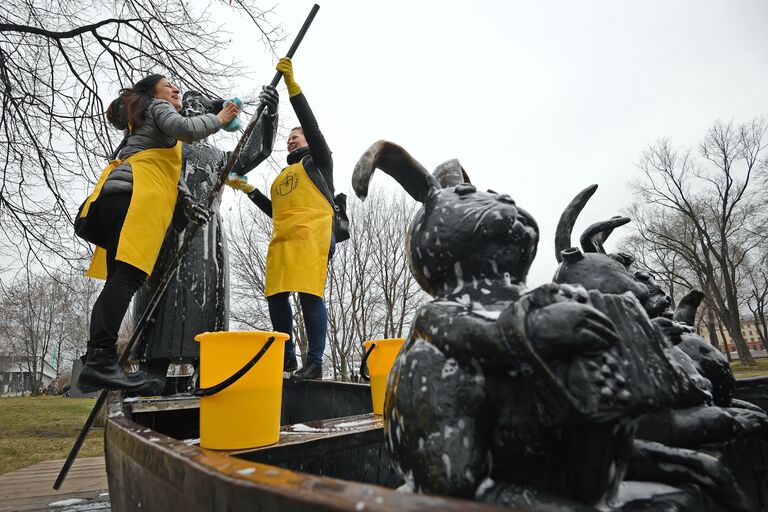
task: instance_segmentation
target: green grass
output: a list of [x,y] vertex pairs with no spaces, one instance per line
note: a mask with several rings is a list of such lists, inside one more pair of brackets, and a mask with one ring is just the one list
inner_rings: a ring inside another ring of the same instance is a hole
[[[82,426],[95,403],[95,399],[85,398],[66,398],[59,396],[42,396],[38,397],[18,397],[0,398],[0,475],[44,460],[61,459],[66,458]],[[79,456],[97,456],[103,454],[103,428],[93,428],[80,451]]]
[[734,374],[737,379],[741,378],[761,376],[768,376],[768,358],[760,358],[755,360],[756,365],[745,367],[737,360],[731,361],[731,368]]
[[[95,403],[95,399],[80,399],[57,396],[42,396],[38,397],[18,397],[0,398],[0,475],[12,471],[46,460],[66,458],[82,426]],[[768,375],[768,358],[756,359],[756,366],[744,367],[736,360],[730,364],[736,378],[741,378]],[[80,456],[98,456],[103,454],[103,428],[93,427],[80,452]]]

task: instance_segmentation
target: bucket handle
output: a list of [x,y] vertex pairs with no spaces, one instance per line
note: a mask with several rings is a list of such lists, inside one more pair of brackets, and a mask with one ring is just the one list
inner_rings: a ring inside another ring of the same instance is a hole
[[370,381],[370,375],[368,371],[368,375],[362,371],[365,369],[367,370],[367,366],[366,364],[369,357],[371,353],[376,346],[375,342],[370,344],[372,345],[369,347],[361,360],[360,367],[360,378],[366,381]]
[[238,371],[220,383],[207,388],[198,388],[194,385],[191,387],[190,392],[193,396],[200,397],[207,397],[222,391],[233,384],[248,372],[263,356],[270,347],[274,341],[274,336],[271,336],[255,356],[250,360]]

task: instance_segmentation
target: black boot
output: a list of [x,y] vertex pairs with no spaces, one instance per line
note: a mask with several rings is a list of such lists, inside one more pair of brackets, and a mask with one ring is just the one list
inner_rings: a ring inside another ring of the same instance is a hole
[[295,355],[289,355],[284,358],[284,365],[283,372],[291,372],[295,371],[298,367],[297,359]]
[[169,389],[167,375],[170,362],[168,359],[155,360],[145,361],[139,364],[139,374],[143,373],[143,375],[148,384],[147,388],[141,390],[142,396],[156,396],[174,394],[177,391]]
[[296,371],[293,375],[293,378],[299,380],[313,380],[322,379],[322,365],[315,362],[309,362],[303,366],[301,370]]
[[134,374],[128,374],[119,366],[116,347],[106,348],[88,348],[85,365],[79,376],[78,387],[85,392],[95,391],[102,388],[113,389],[120,389],[132,392],[137,392],[151,386],[151,382],[145,378],[144,372],[138,372]]

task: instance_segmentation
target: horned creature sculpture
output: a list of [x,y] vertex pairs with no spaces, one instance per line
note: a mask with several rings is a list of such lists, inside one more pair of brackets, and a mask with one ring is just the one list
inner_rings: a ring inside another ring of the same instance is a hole
[[[648,506],[663,507],[682,502],[704,511],[707,499],[698,492],[668,486],[646,487],[642,498],[624,478],[637,451],[634,432],[638,419],[646,413],[667,411],[693,388],[681,367],[670,356],[672,344],[665,330],[649,318],[642,304],[651,297],[647,287],[626,274],[623,281],[634,293],[618,288],[609,292],[586,289],[579,284],[547,284],[529,291],[525,287],[526,274],[535,256],[539,232],[533,217],[515,204],[510,195],[481,191],[469,182],[457,160],[439,166],[440,179],[430,174],[400,146],[380,140],[364,153],[354,170],[353,187],[358,197],[365,198],[373,171],[378,167],[398,181],[413,198],[423,204],[409,229],[406,249],[412,273],[421,287],[435,298],[414,316],[410,334],[392,369],[384,410],[385,438],[394,467],[412,490],[546,510],[635,509]],[[725,491],[716,497],[734,510],[747,510],[748,504],[738,491]],[[593,229],[587,243],[599,246],[606,230]],[[682,456],[677,448],[664,452],[672,461]],[[586,274],[606,272],[602,263]],[[621,261],[603,254],[622,269],[627,268]],[[625,221],[611,220],[610,229]]]
[[[640,421],[635,446],[629,475],[642,479],[660,480],[680,484],[697,484],[731,510],[749,509],[749,504],[728,470],[719,463],[707,459],[705,454],[692,450],[671,452],[667,446],[694,449],[700,446],[727,443],[741,437],[766,435],[768,431],[768,417],[762,409],[750,403],[733,399],[735,380],[725,357],[692,329],[696,310],[705,296],[701,291],[693,290],[684,296],[673,313],[671,299],[651,275],[643,271],[630,272],[634,257],[626,254],[606,254],[603,244],[614,228],[629,222],[629,218],[617,217],[590,225],[580,237],[583,253],[570,245],[571,231],[578,215],[598,187],[594,184],[578,194],[561,215],[554,246],[560,263],[553,280],[559,283],[578,283],[588,289],[613,294],[631,293],[637,298],[656,327],[674,345],[669,352],[671,359],[686,377],[682,392],[671,409],[645,415]],[[672,474],[663,468],[672,460],[689,470]]]

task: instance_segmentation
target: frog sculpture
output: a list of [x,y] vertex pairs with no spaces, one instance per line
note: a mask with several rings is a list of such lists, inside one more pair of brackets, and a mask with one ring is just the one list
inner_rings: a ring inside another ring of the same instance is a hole
[[[479,190],[468,181],[456,160],[439,166],[438,180],[398,145],[380,140],[365,152],[355,167],[352,186],[359,198],[365,198],[373,171],[378,167],[398,181],[421,206],[409,228],[406,250],[415,280],[435,299],[420,308],[413,319],[411,331],[391,371],[384,409],[385,438],[394,467],[412,491],[448,495],[541,510],[625,510],[685,501],[691,510],[703,508],[704,496],[663,484],[640,499],[635,492],[620,494],[631,459],[637,455],[635,426],[644,414],[668,410],[690,391],[689,377],[670,355],[673,345],[666,325],[650,320],[642,304],[650,297],[647,287],[630,278],[625,281],[635,292],[588,290],[579,284],[549,283],[529,291],[525,286],[526,275],[535,256],[539,234],[536,221],[507,194]],[[746,511],[738,494],[727,503]],[[679,452],[664,453],[674,459]]]

